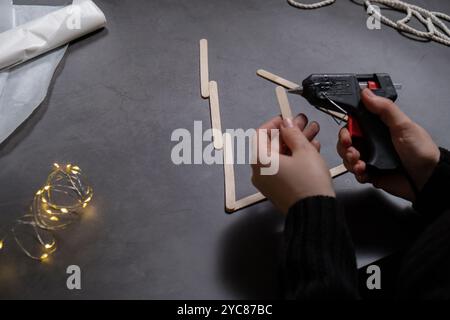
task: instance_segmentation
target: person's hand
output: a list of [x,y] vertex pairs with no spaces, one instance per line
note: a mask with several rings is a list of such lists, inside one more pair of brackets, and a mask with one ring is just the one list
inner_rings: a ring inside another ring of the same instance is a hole
[[[388,126],[394,146],[400,158],[404,168],[413,181],[417,190],[421,190],[431,175],[440,157],[440,151],[428,133],[421,127],[406,116],[395,103],[388,99],[377,96],[369,89],[364,89],[361,94],[363,103],[369,111],[379,116],[384,123]],[[414,190],[407,178],[402,173],[372,177],[367,174],[365,162],[361,160],[361,154],[353,147],[349,131],[345,127],[340,131],[337,146],[337,151],[342,158],[347,169],[354,174],[357,180],[362,183],[372,183],[375,187],[380,188],[394,195],[412,201],[416,200]]]
[[[334,197],[335,195],[329,170],[324,160],[319,153],[320,145],[318,141],[314,139],[320,130],[318,123],[312,121],[309,125],[305,115],[301,114],[294,119],[287,119],[283,120],[279,117],[274,118],[260,127],[258,132],[264,134],[270,133],[270,129],[280,129],[280,145],[279,149],[273,148],[272,152],[277,152],[279,157],[279,165],[278,172],[273,175],[261,175],[261,169],[262,165],[260,161],[252,166],[253,171],[252,182],[257,189],[270,200],[281,211],[286,214],[291,206],[301,199],[312,196],[320,195]],[[258,150],[266,151],[270,150],[270,138],[267,146],[258,140],[257,145]]]

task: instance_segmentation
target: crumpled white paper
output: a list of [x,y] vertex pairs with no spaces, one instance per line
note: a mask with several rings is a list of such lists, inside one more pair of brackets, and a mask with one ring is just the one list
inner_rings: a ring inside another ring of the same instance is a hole
[[102,11],[90,0],[80,1],[23,24],[16,22],[16,27],[0,34],[0,70],[6,67],[17,65],[44,53],[61,46],[75,39],[85,35],[105,26],[106,19]]
[[[65,7],[12,5],[12,0],[0,0],[0,69],[5,66],[21,64],[0,73],[0,143],[10,136],[20,124],[24,122],[41,103],[45,98],[53,75],[67,48],[67,43],[75,39],[104,26],[106,22],[104,15],[90,0],[74,0],[75,10],[75,17],[78,13],[81,20],[68,23],[66,15],[74,14],[74,10],[70,11]],[[76,28],[78,22],[82,29]],[[37,59],[26,61],[40,55]]]

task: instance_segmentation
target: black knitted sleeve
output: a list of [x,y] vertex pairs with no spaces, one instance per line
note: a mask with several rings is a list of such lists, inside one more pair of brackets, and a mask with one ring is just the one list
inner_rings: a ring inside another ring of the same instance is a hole
[[439,216],[443,211],[450,208],[450,152],[442,148],[440,148],[441,153],[440,160],[429,179],[423,188],[419,193],[416,201],[414,207],[417,211],[421,213],[429,219],[433,220]]
[[283,283],[285,298],[290,299],[354,299],[358,297],[357,286],[357,275],[356,260],[353,246],[346,223],[343,211],[335,199],[330,197],[317,196],[301,200],[291,207],[287,217],[284,234]]

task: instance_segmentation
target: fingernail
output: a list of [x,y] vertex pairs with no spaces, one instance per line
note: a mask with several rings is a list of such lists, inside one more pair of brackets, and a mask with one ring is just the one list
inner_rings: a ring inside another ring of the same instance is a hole
[[287,128],[292,128],[294,127],[293,122],[291,118],[284,118],[283,121],[283,126]]
[[367,96],[371,98],[375,97],[375,95],[372,90],[368,89],[366,89],[365,92]]

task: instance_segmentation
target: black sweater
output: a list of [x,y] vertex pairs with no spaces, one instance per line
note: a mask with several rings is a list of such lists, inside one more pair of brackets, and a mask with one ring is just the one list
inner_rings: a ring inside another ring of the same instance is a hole
[[[318,196],[301,200],[290,208],[286,221],[284,236],[283,280],[284,294],[287,299],[355,299],[359,298],[355,252],[342,209],[334,198]],[[441,148],[441,158],[432,175],[418,196],[414,208],[428,219],[429,224],[403,257],[397,279],[395,297],[402,299],[450,299],[450,153]]]

